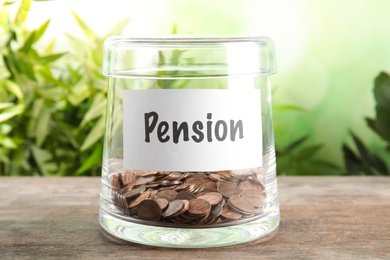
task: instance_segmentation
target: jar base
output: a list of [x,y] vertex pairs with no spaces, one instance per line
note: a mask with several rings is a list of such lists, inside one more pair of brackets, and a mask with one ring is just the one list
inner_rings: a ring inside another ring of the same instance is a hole
[[162,247],[177,248],[201,248],[218,247],[234,245],[250,242],[259,239],[261,243],[271,238],[277,233],[280,220],[279,209],[263,217],[247,223],[223,227],[207,228],[176,228],[151,226],[125,221],[109,214],[104,209],[100,208],[99,219],[102,229],[110,235],[119,239],[140,244]]

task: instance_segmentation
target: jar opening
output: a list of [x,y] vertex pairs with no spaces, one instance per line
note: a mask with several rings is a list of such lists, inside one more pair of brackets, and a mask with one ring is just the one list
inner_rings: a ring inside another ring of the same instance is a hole
[[269,38],[263,37],[241,38],[140,38],[118,37],[109,37],[105,43],[105,47],[103,65],[103,74],[110,77],[133,77],[167,79],[188,78],[229,77],[252,75],[268,75],[276,73],[276,66],[273,43]]

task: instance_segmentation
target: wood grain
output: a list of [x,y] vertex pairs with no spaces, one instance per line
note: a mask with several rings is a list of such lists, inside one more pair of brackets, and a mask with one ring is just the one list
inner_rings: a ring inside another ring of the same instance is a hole
[[151,247],[120,241],[109,236],[101,231],[98,222],[100,178],[88,178],[56,177],[51,178],[29,177],[1,177],[0,182],[0,259],[149,259],[323,259],[390,259],[390,178],[382,177],[278,177],[282,220],[279,232],[271,239],[262,243],[257,241],[242,245],[219,248],[199,249],[175,249]]

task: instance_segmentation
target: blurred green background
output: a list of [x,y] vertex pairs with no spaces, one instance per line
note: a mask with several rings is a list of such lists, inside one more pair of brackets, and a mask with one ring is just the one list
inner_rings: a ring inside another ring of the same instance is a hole
[[[374,80],[380,72],[390,70],[390,1],[384,0],[362,1],[356,0],[334,1],[313,1],[213,0],[147,0],[143,1],[127,0],[93,1],[89,0],[24,1],[25,8],[20,9],[21,1],[3,1],[1,8],[0,46],[2,50],[3,59],[0,63],[0,120],[0,175],[100,175],[101,142],[104,113],[105,80],[100,74],[102,44],[105,37],[112,34],[120,34],[138,36],[158,36],[174,32],[180,34],[249,35],[266,35],[275,40],[279,73],[272,77],[276,143],[279,154],[278,173],[290,175],[361,174],[372,174],[364,170],[372,163],[371,157],[364,162],[364,155],[369,151],[389,166],[390,158],[385,141],[366,124],[365,117],[375,118]],[[10,74],[5,57],[28,59],[34,65],[30,76],[22,69]],[[349,167],[345,144],[356,153],[357,158],[350,157],[355,164],[365,166],[354,171]],[[24,88],[27,81],[34,86],[29,100],[17,91],[26,93],[33,88]],[[26,48],[26,43],[35,29],[35,37]],[[54,138],[65,135],[64,140],[55,145],[48,145],[62,138]],[[42,118],[39,106],[48,108]],[[16,92],[9,86],[22,85]],[[11,102],[14,106],[24,104],[20,108],[12,110]],[[10,111],[14,111],[11,117],[3,115]],[[42,62],[42,57],[50,57],[49,61]],[[50,18],[47,28],[41,27]],[[358,142],[351,136],[351,131],[355,134]],[[54,129],[66,129],[63,133]],[[20,131],[24,126],[28,131]]]

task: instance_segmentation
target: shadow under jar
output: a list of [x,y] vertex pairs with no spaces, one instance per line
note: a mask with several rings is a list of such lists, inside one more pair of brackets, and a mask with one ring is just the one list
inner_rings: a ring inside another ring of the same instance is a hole
[[276,72],[273,42],[267,37],[235,38],[144,38],[110,37],[105,41],[103,72],[108,78],[108,98],[104,144],[101,194],[99,220],[103,229],[111,235],[124,240],[142,244],[164,247],[189,248],[217,247],[244,243],[258,239],[269,239],[277,230],[280,218],[277,187],[271,104],[271,88],[269,76]]

